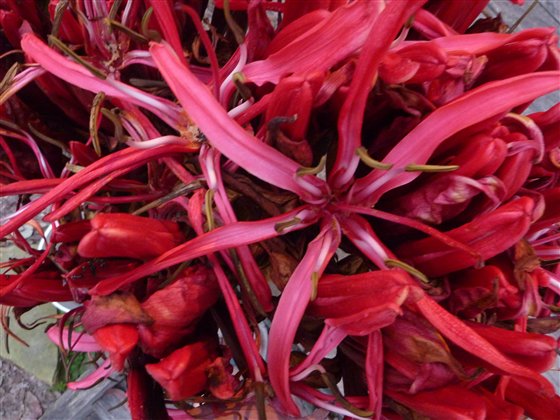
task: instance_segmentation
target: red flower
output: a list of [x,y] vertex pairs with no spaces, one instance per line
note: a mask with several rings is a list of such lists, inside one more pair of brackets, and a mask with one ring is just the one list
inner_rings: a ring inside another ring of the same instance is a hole
[[78,251],[81,256],[90,258],[113,257],[125,257],[141,259],[150,259],[160,255],[180,244],[184,239],[176,223],[119,213],[100,213],[91,220],[91,231],[82,238],[78,247]]
[[210,366],[215,356],[214,346],[209,341],[199,341],[176,350],[168,356],[164,358],[158,363],[146,365],[146,370],[166,391],[170,399],[177,401],[187,398],[196,394],[206,388],[208,381],[208,377],[207,370]]
[[97,329],[93,334],[93,336],[103,351],[108,352],[110,357],[112,366],[115,370],[122,371],[126,360],[138,342],[138,332],[135,325],[123,324],[112,324]]
[[160,357],[166,354],[168,350],[182,341],[196,327],[196,320],[202,316],[206,310],[212,306],[218,298],[218,289],[216,279],[211,271],[199,265],[185,269],[173,283],[155,292],[145,301],[141,305],[142,311],[152,319],[154,323],[139,325],[140,341],[142,347],[146,353]]
[[339,328],[352,335],[364,335],[392,324],[398,316],[402,314],[401,306],[412,294],[410,281],[406,275],[398,271],[374,271],[352,276],[339,276],[331,275],[323,276],[319,281],[317,289],[317,297],[310,305],[309,314],[324,318],[327,325]]

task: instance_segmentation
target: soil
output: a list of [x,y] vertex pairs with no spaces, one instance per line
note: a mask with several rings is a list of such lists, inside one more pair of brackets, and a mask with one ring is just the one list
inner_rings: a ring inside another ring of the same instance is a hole
[[31,420],[38,419],[53,402],[57,399],[60,394],[51,390],[50,386],[30,375],[10,362],[0,358],[0,418],[4,420]]

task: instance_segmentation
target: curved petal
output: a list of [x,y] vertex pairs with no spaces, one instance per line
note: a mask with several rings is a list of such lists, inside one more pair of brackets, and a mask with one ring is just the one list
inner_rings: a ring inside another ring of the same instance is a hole
[[229,116],[205,85],[196,78],[189,69],[183,66],[168,45],[151,43],[150,50],[155,62],[162,75],[185,109],[188,115],[209,140],[211,144],[227,157],[247,171],[272,185],[294,192],[301,196],[322,195],[321,191],[325,188],[324,182],[315,177],[302,177],[301,182],[297,182],[296,175],[299,165],[270,146],[263,143],[248,133]]
[[[529,74],[482,85],[434,111],[396,145],[383,160],[384,163],[391,164],[395,167],[404,167],[409,164],[425,164],[438,146],[449,137],[470,126],[487,119],[491,116],[506,112],[519,105],[532,101],[536,98],[558,89],[558,83],[560,79],[560,71],[549,71]],[[387,172],[379,170],[373,170],[369,175],[356,181],[352,197],[353,202],[362,204],[366,203],[373,204],[386,192],[399,186],[404,185],[417,178],[420,172],[403,172],[391,178],[377,189],[375,182]]]
[[340,229],[336,220],[332,219],[332,221],[324,226],[318,236],[309,244],[305,255],[291,276],[281,296],[270,330],[268,352],[269,375],[271,383],[279,399],[286,410],[293,415],[299,416],[299,409],[290,396],[289,379],[289,362],[293,341],[298,327],[313,291],[313,277],[321,275],[329,261],[336,251],[340,242]]

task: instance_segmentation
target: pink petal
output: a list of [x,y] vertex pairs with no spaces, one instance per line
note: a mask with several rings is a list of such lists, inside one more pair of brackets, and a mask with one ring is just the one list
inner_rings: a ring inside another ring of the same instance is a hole
[[[412,163],[417,164],[425,164],[436,148],[445,140],[459,131],[490,117],[508,111],[514,107],[531,101],[538,97],[557,90],[560,77],[560,71],[549,71],[519,76],[514,78],[488,83],[470,91],[457,99],[435,110],[398,143],[383,160],[384,163],[390,163],[399,168]],[[373,170],[370,174],[356,182],[355,191],[352,198],[354,202],[362,203],[366,202],[372,204],[376,202],[382,194],[397,187],[408,183],[418,177],[419,172],[405,172],[398,174],[377,188],[374,182],[385,175],[385,171]]]
[[68,350],[80,352],[100,352],[102,349],[94,338],[94,337],[88,334],[74,331],[72,334],[72,340],[70,343],[70,349],[68,348],[69,338],[69,331],[66,327],[62,332],[62,342],[61,340],[60,327],[56,326],[52,326],[47,332],[49,339],[58,346],[68,351]]
[[[144,150],[124,149],[100,159],[58,185],[51,190],[46,194],[33,201],[13,214],[9,221],[0,227],[0,237],[4,237],[23,224],[37,215],[51,204],[60,200],[76,189],[82,188],[98,178],[107,174],[114,176],[114,172],[118,171],[124,168],[131,170],[152,160],[178,153],[185,153],[194,150],[184,146],[171,145],[162,147]],[[48,215],[44,220],[49,220],[52,215]],[[100,188],[105,184],[100,181],[97,182],[101,182]],[[77,206],[80,202],[73,204]],[[52,220],[57,220],[54,216]],[[61,213],[55,213],[56,216]],[[62,209],[56,210],[60,212]]]
[[249,134],[231,118],[216,100],[206,86],[199,81],[188,68],[184,67],[167,45],[151,43],[150,49],[157,66],[189,116],[209,140],[211,144],[227,157],[247,171],[265,181],[303,196],[309,196],[308,190],[317,195],[322,195],[321,190],[324,183],[315,177],[302,177],[300,184],[296,179],[296,172],[299,165],[273,148],[261,142]]
[[68,389],[75,390],[86,389],[91,387],[95,385],[100,381],[108,377],[116,371],[111,366],[111,360],[107,359],[93,372],[85,378],[73,382],[69,382],[67,385]]
[[290,396],[289,381],[289,361],[295,334],[311,296],[313,287],[312,280],[313,275],[321,276],[327,264],[336,251],[340,242],[340,232],[336,220],[331,220],[324,225],[319,235],[309,244],[305,255],[291,276],[281,296],[270,330],[268,352],[269,378],[277,396],[286,410],[293,415],[299,416],[299,409]]
[[103,80],[95,76],[81,65],[72,61],[50,48],[32,33],[26,33],[21,40],[22,48],[28,56],[38,63],[50,73],[72,84],[95,93],[102,92],[108,95],[143,107],[151,111],[172,126],[176,125],[179,118],[179,111],[176,105],[169,101],[146,93],[140,90],[115,80],[107,79]]
[[324,71],[351,55],[362,47],[372,26],[382,7],[382,2],[355,1],[348,5],[338,8],[329,16],[308,30],[289,44],[271,55],[265,60],[253,62],[244,67],[243,73],[248,80],[260,86],[267,82],[277,84],[282,76],[291,74],[296,69],[298,75],[306,75],[312,72]]
[[[338,122],[338,134],[339,132],[337,155],[329,179],[334,188],[342,188],[347,185],[354,173],[359,163],[359,156],[355,153],[361,144],[361,130],[366,103],[370,91],[376,81],[379,65],[405,21],[423,4],[424,0],[405,1],[401,0],[388,3],[376,20],[368,35],[356,67],[349,90],[342,107]],[[354,36],[355,31],[350,31]],[[327,50],[332,53],[331,49]]]
[[[111,293],[123,286],[150,274],[191,259],[217,252],[221,250],[262,241],[290,231],[301,229],[315,222],[317,216],[306,207],[301,207],[293,211],[276,217],[254,222],[239,222],[220,227],[174,248],[155,259],[148,262],[124,275],[114,277],[100,282],[89,292],[93,294],[105,295]],[[278,224],[294,221],[296,217],[302,221],[278,233],[277,228]]]

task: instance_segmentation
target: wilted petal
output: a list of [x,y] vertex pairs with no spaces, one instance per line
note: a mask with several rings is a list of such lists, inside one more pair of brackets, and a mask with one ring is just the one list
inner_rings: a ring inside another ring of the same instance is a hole
[[402,385],[410,393],[415,393],[422,390],[433,389],[448,385],[467,375],[458,360],[454,358],[446,342],[436,329],[420,316],[407,309],[402,317],[397,318],[394,323],[383,330],[384,342],[387,362],[406,377],[407,381],[402,381]]
[[321,9],[317,9],[309,13],[304,14],[297,19],[287,24],[277,33],[268,46],[267,55],[271,55],[275,53],[288,45],[305,33],[326,19],[331,15],[327,10]]
[[183,340],[186,334],[194,329],[196,320],[204,314],[217,300],[219,291],[216,279],[211,271],[199,265],[190,267],[180,274],[173,283],[153,293],[141,306],[143,311],[153,320],[153,324],[139,326],[141,346],[146,353],[159,357],[165,354],[168,349]]
[[504,372],[510,375],[522,378],[530,385],[532,391],[538,390],[548,395],[554,395],[554,390],[553,385],[538,373],[514,362],[505,356],[485,339],[478,334],[457,318],[452,315],[429,297],[427,297],[417,302],[417,306],[424,316],[435,327],[445,336],[454,343],[468,352],[482,359],[487,363]]
[[101,348],[93,336],[82,332],[73,332],[71,336],[71,342],[70,339],[70,332],[68,328],[64,328],[61,333],[60,327],[54,326],[47,331],[47,335],[50,340],[58,346],[68,351],[68,350],[80,352],[96,352],[101,351]]
[[[124,149],[113,153],[98,160],[56,186],[52,190],[23,207],[10,218],[8,222],[0,226],[0,237],[4,237],[37,215],[51,204],[60,200],[76,189],[84,189],[67,201],[64,205],[45,217],[44,220],[51,222],[71,211],[99,189],[113,180],[115,173],[126,173],[150,161],[166,156],[193,151],[193,149],[187,146],[169,145],[146,150],[137,150],[130,148]],[[96,187],[96,181],[100,177],[105,177],[104,183],[97,182],[97,189],[88,190],[89,195],[80,196],[87,188],[83,188],[91,183]],[[76,201],[76,195],[81,197]]]
[[[46,302],[71,300],[72,296],[70,290],[63,282],[59,274],[52,272],[44,272],[33,274],[20,283],[21,274],[0,274],[0,301],[0,305],[6,305],[18,307],[30,307]],[[6,293],[1,292],[4,290],[12,289],[11,284],[22,283]]]
[[543,28],[538,32],[533,32],[534,36],[523,39],[519,36],[514,40],[494,50],[487,53],[488,63],[481,77],[480,84],[492,80],[502,80],[506,78],[512,77],[537,71],[545,62],[548,56],[550,47],[555,48],[558,41],[558,37],[553,30],[547,30]]
[[521,419],[523,415],[523,408],[517,405],[505,401],[503,396],[494,394],[481,387],[478,391],[485,401],[487,414],[487,419]]
[[[164,44],[152,44],[150,50],[157,65],[163,76],[185,109],[196,125],[219,151],[246,170],[261,179],[279,187],[292,191],[304,196],[320,193],[324,183],[314,177],[303,177],[298,184],[295,178],[299,165],[271,147],[262,143],[248,133],[232,119],[212,95],[208,88],[195,77],[190,70],[182,65],[175,54]],[[306,189],[301,187],[305,184],[310,184]]]
[[318,10],[324,11],[328,10],[332,11],[341,6],[346,4],[346,0],[309,0],[304,3],[298,0],[286,0],[283,12],[282,26],[284,27],[298,18],[304,17]]
[[217,398],[226,400],[233,398],[239,385],[239,383],[232,374],[233,367],[229,363],[227,360],[222,357],[217,357],[207,369],[208,379],[208,387],[212,394]]
[[449,305],[451,312],[462,315],[460,316],[470,319],[475,317],[484,311],[491,308],[509,308],[514,309],[519,307],[520,301],[517,288],[510,284],[502,270],[498,267],[494,265],[488,265],[479,269],[471,269],[454,275],[450,283],[452,290]]
[[107,296],[92,296],[92,298],[84,303],[85,310],[82,316],[82,324],[89,333],[93,333],[99,329],[109,324],[129,323],[134,324],[149,323],[153,322],[147,313],[143,311],[138,301],[135,296],[129,293],[118,293]]
[[110,376],[115,370],[111,365],[111,360],[107,359],[93,372],[86,377],[77,381],[69,382],[67,385],[68,388],[72,390],[77,390],[90,388],[95,385],[102,380]]
[[[341,189],[347,187],[359,163],[359,158],[355,151],[361,146],[361,133],[366,103],[369,93],[377,78],[379,65],[404,23],[425,2],[422,0],[410,0],[406,1],[397,1],[388,3],[375,21],[373,26],[368,34],[354,73],[351,84],[338,118],[338,137],[336,159],[329,175],[329,181],[333,188]],[[349,31],[354,37],[356,34],[356,27]],[[367,2],[358,2],[358,4],[367,4]],[[341,40],[334,40],[335,44]],[[341,8],[336,11],[345,9]]]
[[430,2],[425,8],[443,22],[451,27],[459,33],[464,33],[466,30],[485,8],[488,2],[487,0],[474,0],[467,2],[459,0],[436,0]]
[[433,80],[441,75],[445,69],[447,60],[447,54],[443,50],[433,43],[419,43],[416,45],[410,45],[396,51],[387,53],[380,64],[379,73],[381,79],[390,84],[409,83],[421,83]]
[[[150,274],[179,263],[225,249],[253,243],[272,238],[284,233],[303,228],[316,221],[316,212],[306,207],[301,207],[293,211],[277,217],[255,222],[237,222],[216,229],[195,238],[171,250],[157,258],[128,273],[100,282],[90,293],[104,295],[114,292],[123,286]],[[276,229],[284,223],[290,223],[290,226],[280,231]]]
[[21,43],[25,53],[50,73],[72,84],[95,93],[102,91],[108,95],[148,109],[173,126],[179,121],[179,112],[176,105],[164,99],[149,94],[118,81],[109,79],[103,80],[95,76],[88,70],[77,63],[73,62],[51,49],[33,34],[28,33],[23,36]]
[[90,232],[91,228],[91,224],[89,220],[79,220],[62,224],[56,227],[55,228],[52,233],[50,239],[54,243],[60,243],[77,242]]

